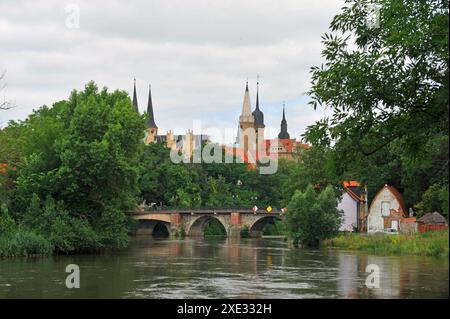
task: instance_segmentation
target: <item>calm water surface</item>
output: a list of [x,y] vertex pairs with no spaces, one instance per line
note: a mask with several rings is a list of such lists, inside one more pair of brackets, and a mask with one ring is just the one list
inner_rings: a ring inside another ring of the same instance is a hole
[[[25,259],[26,258],[0,259],[0,298],[449,298],[449,260],[409,256],[377,256],[345,251],[323,250],[310,250],[290,248],[282,240],[265,238],[259,239],[188,239],[180,240],[145,238],[135,238],[131,248],[118,253],[103,255],[83,255]],[[67,289],[65,285],[65,266],[72,263],[80,266],[81,289]],[[369,289],[365,287],[366,276],[365,269],[368,264],[377,264],[381,269],[380,289]]]

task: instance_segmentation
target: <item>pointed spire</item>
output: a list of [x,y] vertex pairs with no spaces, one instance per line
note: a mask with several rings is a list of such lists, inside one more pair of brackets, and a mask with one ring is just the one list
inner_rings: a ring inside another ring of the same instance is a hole
[[260,110],[259,105],[259,74],[257,77],[257,90],[256,101],[256,105],[255,109],[252,114],[255,120],[255,123],[256,127],[263,128],[265,127],[264,122],[264,115],[262,111]]
[[283,115],[281,123],[281,129],[279,135],[278,133],[278,138],[281,139],[290,139],[290,136],[287,130],[287,123],[285,115],[285,104],[283,101]]
[[249,93],[248,84],[248,80],[246,83],[246,87],[244,95],[244,99],[243,103],[242,112],[240,118],[240,122],[254,122],[254,120],[251,109],[250,97]]
[[257,85],[257,89],[256,104],[256,109],[259,110],[259,76],[258,74]]
[[154,118],[154,114],[153,109],[151,91],[151,86],[149,83],[149,93],[147,110],[148,122],[148,127],[151,128],[157,128]]
[[134,85],[133,94],[133,98],[132,105],[133,103],[133,108],[138,114],[139,112],[137,99],[136,88],[136,80],[134,77]]

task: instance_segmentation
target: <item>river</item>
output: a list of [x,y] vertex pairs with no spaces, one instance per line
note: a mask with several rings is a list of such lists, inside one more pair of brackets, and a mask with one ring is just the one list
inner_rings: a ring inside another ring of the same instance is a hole
[[[0,259],[0,298],[449,298],[449,260],[411,256],[377,256],[349,251],[294,249],[279,239],[270,238],[250,239],[237,239],[215,238],[174,240],[144,237],[135,239],[128,249],[113,254],[61,256],[41,258],[26,258]],[[67,264],[77,264],[80,268],[80,289],[68,289],[65,285],[66,276],[65,269]],[[368,275],[365,271],[368,264],[378,265],[380,272],[379,288],[367,288],[365,284]]]

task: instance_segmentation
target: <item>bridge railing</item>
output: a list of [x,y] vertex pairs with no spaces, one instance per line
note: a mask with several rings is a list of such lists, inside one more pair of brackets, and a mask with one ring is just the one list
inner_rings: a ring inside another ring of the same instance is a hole
[[[183,213],[190,212],[203,212],[207,211],[216,212],[252,212],[252,208],[246,207],[234,207],[226,206],[220,207],[206,206],[198,207],[176,206],[149,206],[139,205],[135,211],[130,211],[129,214],[139,214],[139,212],[145,213],[152,212],[169,212],[174,211]],[[259,214],[278,214],[282,213],[281,209],[273,207],[271,213],[264,209],[259,209],[254,213]]]
[[146,211],[178,211],[199,210],[223,210],[234,211],[238,210],[242,211],[246,210],[251,211],[253,207],[243,206],[203,206],[199,207],[185,206],[147,206],[139,205],[138,208],[143,209]]

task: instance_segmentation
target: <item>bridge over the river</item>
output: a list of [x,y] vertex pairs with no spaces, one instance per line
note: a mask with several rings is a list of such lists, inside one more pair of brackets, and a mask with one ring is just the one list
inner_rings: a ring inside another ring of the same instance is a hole
[[151,235],[162,228],[164,232],[172,236],[184,230],[185,236],[203,236],[206,225],[213,219],[217,220],[223,225],[228,237],[238,237],[244,227],[248,227],[250,236],[255,237],[261,236],[264,226],[277,220],[280,220],[284,218],[283,212],[274,210],[270,212],[263,210],[256,211],[241,209],[203,209],[181,210],[151,210],[139,209],[132,213],[132,218],[140,222],[137,230],[137,234],[142,234]]

